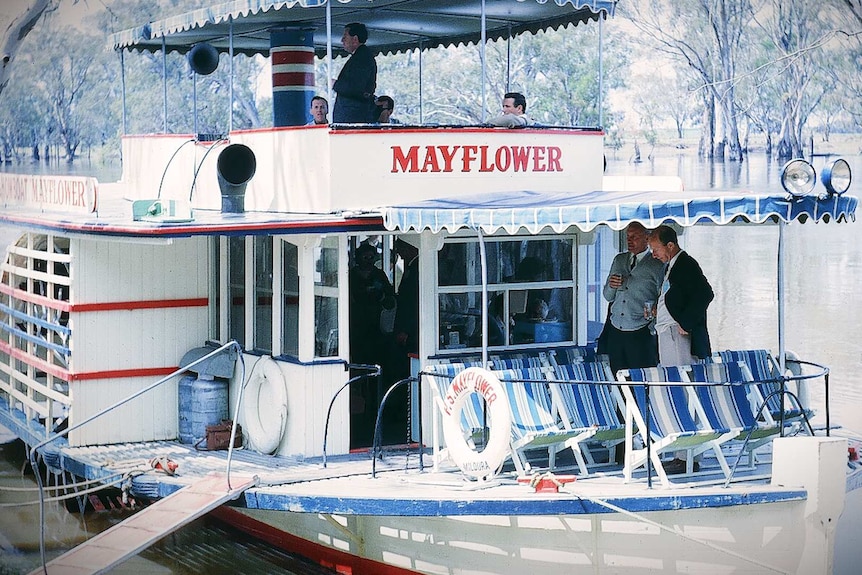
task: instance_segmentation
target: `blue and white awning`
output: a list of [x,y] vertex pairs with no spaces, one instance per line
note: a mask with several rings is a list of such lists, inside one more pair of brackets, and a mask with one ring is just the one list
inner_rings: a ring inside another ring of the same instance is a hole
[[787,199],[784,194],[762,194],[698,192],[636,192],[596,191],[577,194],[568,192],[547,193],[520,191],[422,201],[415,204],[383,208],[384,227],[392,231],[455,231],[463,229],[481,230],[488,235],[504,229],[508,234],[523,231],[535,234],[547,229],[559,233],[574,227],[582,231],[589,231],[602,224],[617,230],[622,229],[632,221],[639,221],[649,228],[672,222],[684,227],[706,222],[720,225],[743,222],[755,224],[800,221],[830,222],[854,221],[858,198],[846,195],[823,198],[810,196],[797,200]]
[[[232,31],[234,52],[248,54],[269,54],[271,29],[288,26],[312,29],[317,56],[325,55],[327,36],[327,0],[232,0],[157,21],[144,23],[136,27],[113,34],[109,40],[113,48],[138,50],[187,52],[197,42],[207,42],[220,51],[227,51]],[[446,46],[477,43],[481,40],[481,0],[334,0],[329,5],[334,33],[338,36],[346,23],[362,21],[370,31],[368,46],[376,54],[387,54]],[[486,38],[491,41],[597,20],[601,17],[613,17],[617,0],[497,0],[485,4]]]

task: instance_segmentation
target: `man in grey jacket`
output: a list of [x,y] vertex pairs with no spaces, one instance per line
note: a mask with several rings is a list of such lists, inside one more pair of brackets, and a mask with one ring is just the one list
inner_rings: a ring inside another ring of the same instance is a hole
[[658,299],[664,274],[664,265],[652,256],[648,249],[648,233],[644,226],[637,222],[631,222],[626,229],[627,251],[618,254],[614,259],[606,282],[603,289],[603,296],[610,303],[608,316],[602,336],[605,340],[605,347],[613,372],[622,369],[657,366],[658,354],[656,336],[652,325],[654,320],[652,312]]

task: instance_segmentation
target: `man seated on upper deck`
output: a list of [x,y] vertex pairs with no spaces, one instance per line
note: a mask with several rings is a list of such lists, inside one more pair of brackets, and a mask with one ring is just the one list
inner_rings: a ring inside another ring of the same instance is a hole
[[509,92],[504,95],[502,106],[502,115],[488,120],[486,123],[493,126],[514,128],[528,126],[534,123],[532,119],[525,114],[526,108],[526,100],[523,94],[516,92]]
[[377,96],[375,103],[377,107],[378,111],[377,123],[384,123],[399,124],[401,123],[398,119],[391,117],[394,109],[394,99],[386,95]]
[[328,101],[323,96],[314,96],[311,101],[309,113],[313,119],[306,125],[325,125],[329,123],[328,116],[329,109],[328,108]]

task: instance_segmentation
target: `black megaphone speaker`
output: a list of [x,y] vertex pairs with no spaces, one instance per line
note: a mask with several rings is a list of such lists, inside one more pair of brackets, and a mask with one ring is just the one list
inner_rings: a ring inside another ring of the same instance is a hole
[[206,43],[196,43],[188,53],[187,57],[189,64],[193,71],[200,75],[208,75],[215,71],[219,62],[218,50],[210,44]]

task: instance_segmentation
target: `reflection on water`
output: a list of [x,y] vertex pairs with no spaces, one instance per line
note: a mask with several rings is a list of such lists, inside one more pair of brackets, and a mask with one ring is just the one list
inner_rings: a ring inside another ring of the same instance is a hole
[[[831,421],[862,432],[862,339],[858,335],[862,319],[862,246],[859,222],[837,225],[799,224],[795,222],[785,229],[785,272],[786,346],[804,359],[830,367],[830,403]],[[716,293],[716,298],[709,308],[709,328],[714,349],[765,347],[778,351],[777,290],[777,262],[778,228],[764,226],[734,227],[701,226],[685,231],[681,243],[701,264]],[[680,175],[688,191],[707,194],[712,190],[746,190],[762,192],[780,189],[780,165],[756,153],[742,163],[724,162],[704,162],[689,156],[668,157],[638,164],[609,161],[608,174],[649,175]],[[850,192],[859,197],[862,187],[862,155],[842,155],[850,164],[855,180]],[[824,390],[820,387],[811,390],[812,401],[818,413],[815,423],[824,423]],[[819,173],[826,160],[820,156],[812,162]]]

